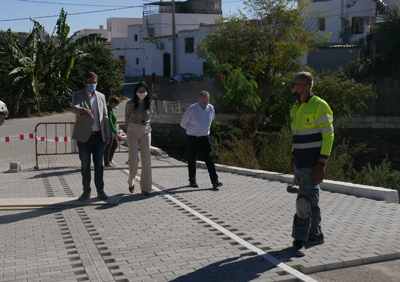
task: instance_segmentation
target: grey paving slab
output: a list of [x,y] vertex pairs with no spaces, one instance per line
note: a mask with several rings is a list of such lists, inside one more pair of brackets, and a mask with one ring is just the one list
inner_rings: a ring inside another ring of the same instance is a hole
[[[55,208],[0,210],[0,247],[3,251],[0,255],[0,281],[204,281],[301,281],[296,277],[287,273],[223,233],[213,225],[200,219],[161,193],[154,192],[148,197],[142,196],[138,190],[133,194],[128,193],[126,153],[117,153],[115,157],[118,166],[104,171],[105,190],[108,195],[119,197],[120,201],[115,205],[60,206]],[[198,189],[188,187],[186,165],[163,154],[152,157],[154,186],[249,244],[304,273],[308,273],[400,258],[400,244],[397,239],[400,226],[399,205],[326,191],[321,191],[321,205],[324,231],[326,238],[325,244],[308,248],[306,258],[294,258],[291,253],[291,231],[295,196],[285,192],[287,184],[237,173],[219,172],[220,179],[225,185],[218,191],[213,190],[206,170],[198,168]],[[56,201],[61,198],[67,201],[74,201],[82,192],[79,157],[75,155],[39,156],[39,169],[35,169],[35,146],[31,140],[1,143],[0,150],[0,202],[27,199],[33,201]],[[73,121],[73,115],[66,114],[39,119],[9,120],[1,128],[1,135],[6,134],[12,135],[30,133],[36,123],[48,121]],[[14,173],[8,172],[10,162],[21,162],[21,171]],[[44,150],[44,142],[38,146]]]
[[[187,172],[180,168],[171,168],[162,170],[155,170],[155,179],[161,179],[159,185],[164,187],[165,191],[197,210],[209,214],[223,225],[247,238],[249,242],[256,243],[259,248],[267,250],[269,254],[286,261],[287,265],[300,266],[303,272],[308,273],[315,271],[315,267],[303,263],[303,259],[291,257],[291,253],[285,251],[291,247],[291,226],[294,213],[294,195],[286,193],[286,184],[277,182],[227,173],[219,173],[220,179],[225,185],[218,191],[213,190],[206,170],[198,170],[197,181],[200,187],[196,189],[187,187]],[[363,263],[372,262],[398,257],[399,253],[393,247],[397,237],[388,238],[386,230],[390,230],[395,234],[399,232],[400,222],[398,215],[400,211],[399,205],[335,193],[321,191],[321,204],[323,227],[326,238],[326,244],[307,248],[324,268],[320,270],[343,267],[347,260],[345,255],[351,247],[351,255],[359,260],[348,258],[350,263]]]

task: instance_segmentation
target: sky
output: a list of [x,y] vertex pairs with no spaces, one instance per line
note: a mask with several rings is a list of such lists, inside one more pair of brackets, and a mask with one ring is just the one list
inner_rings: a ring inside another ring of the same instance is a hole
[[[13,32],[29,32],[33,26],[33,22],[28,18],[33,17],[45,27],[49,33],[52,33],[59,15],[62,8],[68,13],[67,18],[67,23],[73,32],[83,29],[97,29],[102,24],[106,29],[106,19],[114,17],[117,18],[141,18],[143,11],[142,5],[151,2],[158,2],[158,0],[153,1],[145,0],[71,0],[0,0],[1,5],[0,14],[0,30],[8,30],[10,27]],[[226,16],[233,13],[237,13],[238,9],[244,9],[243,0],[222,0],[222,7],[223,15]]]

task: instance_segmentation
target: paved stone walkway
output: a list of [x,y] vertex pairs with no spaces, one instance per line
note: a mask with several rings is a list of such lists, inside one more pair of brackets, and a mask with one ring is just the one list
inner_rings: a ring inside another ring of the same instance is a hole
[[[198,188],[188,188],[186,165],[167,156],[152,156],[154,189],[149,197],[141,195],[138,187],[134,194],[128,193],[127,153],[118,153],[115,157],[118,167],[105,170],[105,189],[109,196],[119,197],[117,204],[103,205],[97,203],[83,206],[67,205],[36,207],[0,207],[0,281],[235,281],[315,281],[304,274],[399,258],[400,246],[397,235],[400,231],[400,205],[321,190],[321,208],[326,244],[308,248],[304,258],[293,258],[291,251],[291,227],[294,210],[295,195],[286,193],[287,184],[255,177],[219,171],[220,180],[224,185],[219,191],[213,190],[206,170],[198,168]],[[26,140],[0,144],[0,187],[1,203],[4,199],[31,198],[33,202],[41,198],[64,198],[73,201],[81,194],[81,177],[79,169],[79,159],[77,155],[39,156],[39,169],[35,169],[34,140]],[[35,119],[8,120],[0,127],[0,137],[30,133],[37,122],[73,121],[72,114]],[[16,173],[8,172],[10,162],[20,162],[21,170]]]

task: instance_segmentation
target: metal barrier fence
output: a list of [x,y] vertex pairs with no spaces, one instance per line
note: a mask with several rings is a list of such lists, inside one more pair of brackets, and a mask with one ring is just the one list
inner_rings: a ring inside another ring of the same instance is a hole
[[[47,122],[45,123],[38,123],[35,128],[34,132],[35,138],[35,146],[36,164],[35,168],[38,169],[38,160],[39,156],[78,154],[78,150],[77,146],[76,141],[71,138],[75,122]],[[127,153],[128,151],[127,146],[124,146],[119,142],[118,147],[115,153]],[[118,125],[119,136],[121,136],[119,141],[124,141],[126,140],[126,135]],[[119,124],[125,124],[124,120],[116,123]]]

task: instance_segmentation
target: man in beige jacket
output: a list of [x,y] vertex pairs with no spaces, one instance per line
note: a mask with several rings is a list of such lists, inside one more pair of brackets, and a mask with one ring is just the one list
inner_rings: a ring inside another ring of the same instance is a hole
[[97,85],[98,77],[94,72],[87,72],[84,76],[83,84],[86,87],[74,93],[73,98],[73,102],[71,110],[76,116],[76,121],[72,136],[72,139],[77,140],[77,144],[79,151],[79,157],[81,161],[81,171],[82,177],[83,193],[78,199],[78,201],[84,201],[90,198],[91,188],[91,172],[90,168],[91,154],[93,155],[94,171],[94,180],[98,198],[102,200],[107,200],[108,198],[104,191],[103,170],[103,161],[104,148],[110,141],[110,133],[108,116],[107,111],[105,95],[95,90]]

